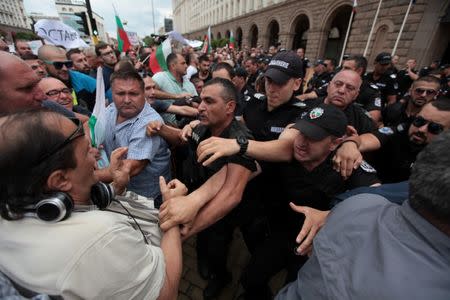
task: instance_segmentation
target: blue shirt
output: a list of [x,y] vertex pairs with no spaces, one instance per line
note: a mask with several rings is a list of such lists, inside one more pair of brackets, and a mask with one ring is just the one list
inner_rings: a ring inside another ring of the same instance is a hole
[[121,123],[117,124],[117,117],[118,113],[114,103],[107,107],[106,114],[107,123],[106,128],[106,136],[104,146],[106,152],[109,158],[113,150],[123,146],[128,147],[127,159],[136,160],[149,160],[148,164],[138,175],[131,177],[127,189],[145,197],[157,198],[160,194],[159,183],[159,176],[163,176],[166,180],[170,180],[170,151],[165,140],[158,136],[146,137],[146,127],[149,122],[157,120],[162,121],[160,115],[147,103],[145,103],[143,110],[136,116]]
[[360,194],[349,198],[336,206],[329,215],[326,223],[314,239],[312,255],[305,265],[300,269],[297,280],[291,283],[281,290],[275,299],[368,299],[420,299],[447,300],[450,294],[450,237],[435,227],[415,211],[406,199],[401,206],[390,202],[378,195],[370,194]]

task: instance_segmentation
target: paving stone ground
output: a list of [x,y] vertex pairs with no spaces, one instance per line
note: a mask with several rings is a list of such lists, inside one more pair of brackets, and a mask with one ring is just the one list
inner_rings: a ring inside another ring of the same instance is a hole
[[[195,245],[196,241],[196,237],[192,237],[183,244],[183,269],[182,278],[180,282],[178,298],[180,300],[202,300],[203,298],[202,293],[208,282],[201,278],[197,271],[196,250]],[[250,255],[246,247],[239,230],[235,230],[230,247],[228,259],[228,268],[232,273],[232,281],[222,292],[217,299],[220,300],[231,300],[236,299],[244,292],[238,281],[243,269],[250,259]],[[270,286],[274,294],[283,286],[286,274],[284,270],[273,278],[270,283]]]

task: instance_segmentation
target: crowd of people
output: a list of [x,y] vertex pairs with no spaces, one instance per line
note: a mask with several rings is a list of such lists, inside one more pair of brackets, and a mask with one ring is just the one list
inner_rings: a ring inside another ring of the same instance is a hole
[[[450,65],[437,62],[419,69],[413,57],[400,67],[397,57],[385,52],[379,53],[371,66],[363,55],[345,55],[341,64],[328,57],[310,63],[303,48],[291,51],[274,46],[238,49],[218,48],[209,53],[175,44],[166,59],[166,68],[154,75],[148,61],[157,46],[140,46],[121,53],[112,45],[101,43],[87,49],[66,49],[60,46],[42,45],[35,56],[26,41],[15,41],[16,54],[3,47],[0,53],[0,295],[73,299],[176,299],[182,270],[182,242],[196,235],[197,271],[208,283],[203,292],[204,299],[215,299],[236,275],[227,270],[228,250],[235,228],[240,229],[251,258],[238,280],[244,289],[241,299],[448,299],[450,295],[450,160],[447,152],[450,145]],[[102,73],[106,103],[104,143],[95,146],[92,127],[99,69]],[[269,287],[269,280],[282,269],[287,270],[286,285],[276,296]]]

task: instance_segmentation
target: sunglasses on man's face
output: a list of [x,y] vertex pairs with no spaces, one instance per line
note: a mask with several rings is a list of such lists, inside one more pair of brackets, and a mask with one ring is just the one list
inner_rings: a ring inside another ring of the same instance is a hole
[[425,92],[426,96],[433,96],[437,94],[437,91],[436,90],[428,89],[416,88],[414,91],[415,93],[419,95],[423,95]]
[[68,68],[68,69],[73,67],[73,62],[71,61],[67,61],[57,62],[44,60],[44,61],[46,64],[50,64],[54,66],[55,68],[55,69],[59,70],[63,68],[63,66],[67,66],[65,67]]
[[427,129],[429,133],[436,135],[440,134],[444,129],[443,125],[442,125],[438,123],[427,120],[421,116],[416,116],[413,121],[412,124],[414,126],[419,128],[427,124],[428,124]]

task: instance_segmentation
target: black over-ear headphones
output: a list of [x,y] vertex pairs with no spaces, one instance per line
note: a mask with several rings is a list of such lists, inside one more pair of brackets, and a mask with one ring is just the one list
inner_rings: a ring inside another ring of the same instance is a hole
[[[43,221],[50,222],[57,222],[68,218],[73,210],[74,206],[72,198],[67,193],[61,192],[56,192],[39,201],[37,204],[29,208],[29,212],[34,213],[35,217]],[[93,204],[97,206],[101,210],[105,209],[113,201],[115,196],[113,188],[109,185],[102,182],[97,182],[91,189],[90,197]]]

